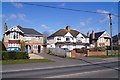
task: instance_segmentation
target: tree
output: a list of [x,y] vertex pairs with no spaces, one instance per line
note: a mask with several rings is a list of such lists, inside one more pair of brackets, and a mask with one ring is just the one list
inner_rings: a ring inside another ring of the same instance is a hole
[[6,51],[6,49],[2,41],[0,41],[0,51]]
[[21,41],[20,43],[21,47],[21,51],[25,51],[25,41]]
[[47,43],[47,37],[49,36],[49,32],[48,31],[44,31],[43,33],[44,37],[44,43]]

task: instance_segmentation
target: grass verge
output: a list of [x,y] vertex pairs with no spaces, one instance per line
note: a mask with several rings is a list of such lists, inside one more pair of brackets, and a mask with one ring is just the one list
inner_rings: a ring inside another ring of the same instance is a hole
[[18,60],[0,60],[1,63],[2,61],[2,65],[6,65],[15,64],[22,64],[33,63],[37,63],[50,62],[55,62],[55,61],[47,59],[22,59]]
[[107,55],[97,56],[90,56],[88,57],[97,58],[109,58],[116,57],[120,57],[120,54],[113,54],[115,55],[111,55],[105,56]]

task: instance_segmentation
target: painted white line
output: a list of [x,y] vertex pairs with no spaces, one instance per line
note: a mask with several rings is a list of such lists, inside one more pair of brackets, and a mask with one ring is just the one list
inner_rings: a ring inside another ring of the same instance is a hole
[[[40,68],[35,68],[27,69],[23,69],[11,70],[0,71],[0,73],[13,72],[25,71],[34,70],[47,69],[60,68],[68,67],[81,66],[88,65],[92,63],[83,63],[85,64],[77,64],[71,65],[59,66],[50,67]],[[97,63],[93,63],[94,64],[105,63],[107,62],[95,62]],[[114,61],[113,60],[113,62],[114,62]]]
[[99,72],[108,71],[115,70],[113,69],[108,69],[104,70],[99,70],[87,72],[77,73],[70,74],[60,75],[56,76],[46,77],[44,78],[62,78],[67,77],[80,75],[84,74],[95,73]]

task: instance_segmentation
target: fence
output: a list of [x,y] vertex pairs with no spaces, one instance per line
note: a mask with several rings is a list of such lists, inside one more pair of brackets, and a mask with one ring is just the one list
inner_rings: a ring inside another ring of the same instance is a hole
[[62,56],[67,57],[65,56],[70,57],[71,57],[71,52],[67,50],[65,50],[61,48],[50,48],[46,50],[47,53],[59,56]]
[[112,50],[108,50],[106,51],[108,55],[113,54],[120,54],[120,50],[114,50],[110,51]]

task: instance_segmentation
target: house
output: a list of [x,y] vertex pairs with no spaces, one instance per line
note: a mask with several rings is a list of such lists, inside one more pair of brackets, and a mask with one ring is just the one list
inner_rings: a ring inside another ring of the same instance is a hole
[[66,29],[61,29],[57,31],[51,35],[47,38],[47,45],[48,43],[47,48],[66,48],[70,50],[73,50],[75,48],[80,48],[85,47],[88,43],[89,45],[89,38],[84,34],[76,30],[71,29],[71,27],[69,26],[67,26]]
[[87,35],[90,39],[89,38],[90,42],[90,47],[97,47],[110,46],[110,37],[107,33],[106,31],[96,32],[96,34],[93,30],[91,34],[89,34],[89,31]]
[[112,37],[112,41],[113,39],[112,43],[113,41],[113,45],[120,45],[120,33],[117,34]]
[[10,49],[15,49],[16,48],[21,49],[21,43],[22,41],[25,42],[25,48],[26,52],[31,53],[31,52],[36,53],[42,53],[43,47],[43,40],[44,38],[42,34],[35,30],[31,28],[26,28],[19,26],[14,25],[12,28],[8,29],[7,30],[7,25],[5,22],[4,29],[4,44],[7,49],[10,48],[8,49],[12,48]]

